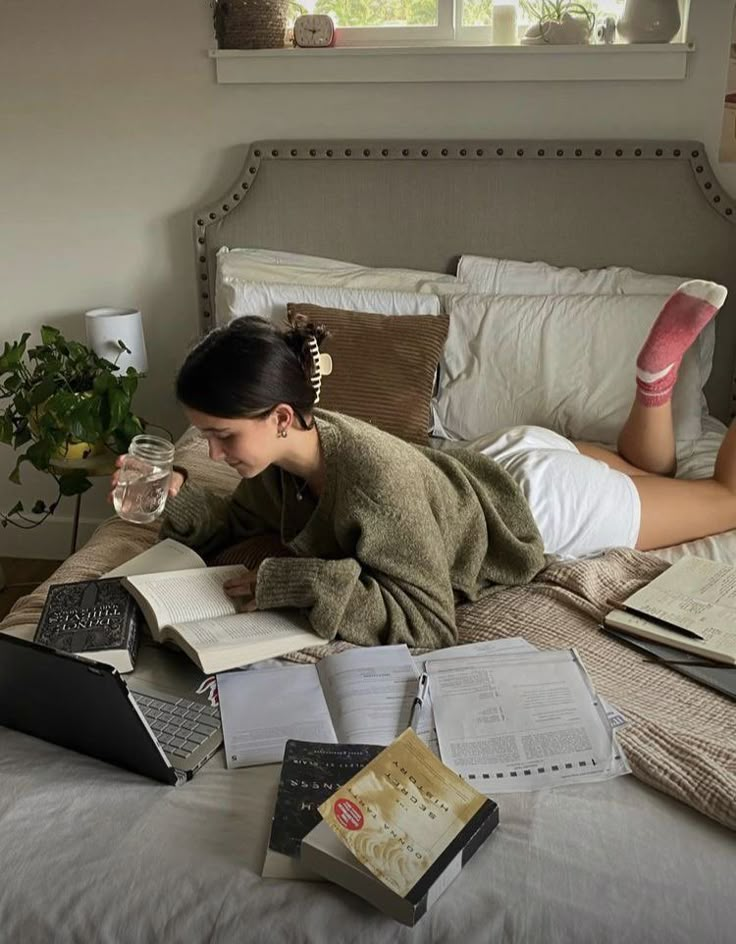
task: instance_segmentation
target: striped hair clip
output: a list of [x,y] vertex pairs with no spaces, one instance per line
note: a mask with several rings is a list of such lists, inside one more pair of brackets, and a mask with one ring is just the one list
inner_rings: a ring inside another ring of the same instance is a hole
[[319,351],[318,343],[313,334],[308,340],[308,346],[311,357],[312,367],[310,374],[310,382],[313,387],[315,394],[315,405],[319,402],[321,390],[322,377],[331,374],[333,367],[332,359],[330,355]]

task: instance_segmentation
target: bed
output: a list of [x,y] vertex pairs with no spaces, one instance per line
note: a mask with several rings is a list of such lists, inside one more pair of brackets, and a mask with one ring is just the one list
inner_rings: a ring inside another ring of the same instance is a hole
[[[6,729],[0,729],[0,928],[6,941],[360,941],[653,942],[724,942],[733,938],[733,871],[736,864],[736,725],[732,703],[659,666],[645,667],[591,629],[606,590],[631,587],[683,552],[682,546],[647,556],[614,552],[603,569],[597,564],[557,565],[532,592],[557,615],[531,633],[522,590],[502,604],[520,614],[503,632],[530,635],[538,645],[578,645],[601,693],[620,706],[631,722],[624,743],[636,774],[600,784],[502,796],[500,827],[455,884],[413,931],[402,928],[337,888],[321,884],[262,880],[259,876],[278,777],[277,766],[226,771],[221,753],[185,788],[167,788]],[[695,275],[728,285],[732,295],[717,318],[715,350],[701,435],[680,450],[682,475],[709,475],[724,426],[732,415],[736,330],[736,234],[733,202],[718,184],[700,143],[665,141],[372,141],[266,141],[249,146],[242,172],[217,201],[195,213],[194,232],[201,330],[215,323],[216,259],[220,247],[251,246],[378,265],[453,273],[460,253],[590,269],[614,265],[665,275]],[[156,529],[110,520],[59,572],[55,580],[102,573],[154,542]],[[224,492],[233,487],[232,470],[210,464],[195,437],[186,433],[178,449],[203,482]],[[463,639],[481,638],[502,614],[494,603],[458,613]],[[19,603],[0,629],[22,635],[32,633],[44,588]],[[736,536],[733,532],[683,548],[736,563]]]

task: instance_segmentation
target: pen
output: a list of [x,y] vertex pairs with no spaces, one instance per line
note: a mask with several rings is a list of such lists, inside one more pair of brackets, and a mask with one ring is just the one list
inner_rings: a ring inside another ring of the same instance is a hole
[[672,632],[697,640],[704,641],[704,637],[696,632],[673,623],[661,617],[655,616],[631,606],[623,602],[612,600],[607,600],[608,604],[631,614],[647,620]]
[[428,685],[428,674],[424,671],[419,677],[417,685],[417,691],[412,704],[409,722],[409,725],[415,732],[423,703],[427,693]]

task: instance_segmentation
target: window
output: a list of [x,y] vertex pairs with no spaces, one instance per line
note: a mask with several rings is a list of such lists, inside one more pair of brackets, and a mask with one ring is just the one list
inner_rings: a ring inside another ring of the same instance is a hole
[[[391,46],[464,44],[473,43],[492,44],[493,0],[301,0],[294,6],[303,7],[308,12],[330,14],[338,30],[337,43],[341,46]],[[607,15],[616,18],[622,14],[625,0],[582,0],[601,24]],[[529,13],[530,4],[517,0],[517,31],[520,39],[535,20]]]

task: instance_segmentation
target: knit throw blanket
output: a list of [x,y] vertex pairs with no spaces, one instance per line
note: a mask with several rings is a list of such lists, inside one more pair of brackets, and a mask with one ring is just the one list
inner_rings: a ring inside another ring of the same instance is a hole
[[[731,700],[659,664],[644,661],[644,656],[601,632],[597,627],[608,608],[606,600],[627,596],[662,572],[668,566],[653,555],[620,548],[596,559],[550,564],[529,586],[500,589],[456,610],[461,644],[520,635],[539,648],[577,648],[599,693],[621,710],[628,721],[618,734],[635,776],[732,829],[736,829],[736,706]],[[99,576],[156,542],[156,526],[137,526],[113,518],[102,525],[87,544],[64,563],[50,580],[19,601],[0,626],[0,630],[37,623],[49,584]],[[222,493],[233,489],[232,471],[203,459],[200,446],[184,439],[179,459],[199,481]],[[252,566],[274,549],[272,540],[256,539],[220,557]],[[328,654],[347,648],[346,643],[336,642],[291,655],[293,661],[315,661]]]

